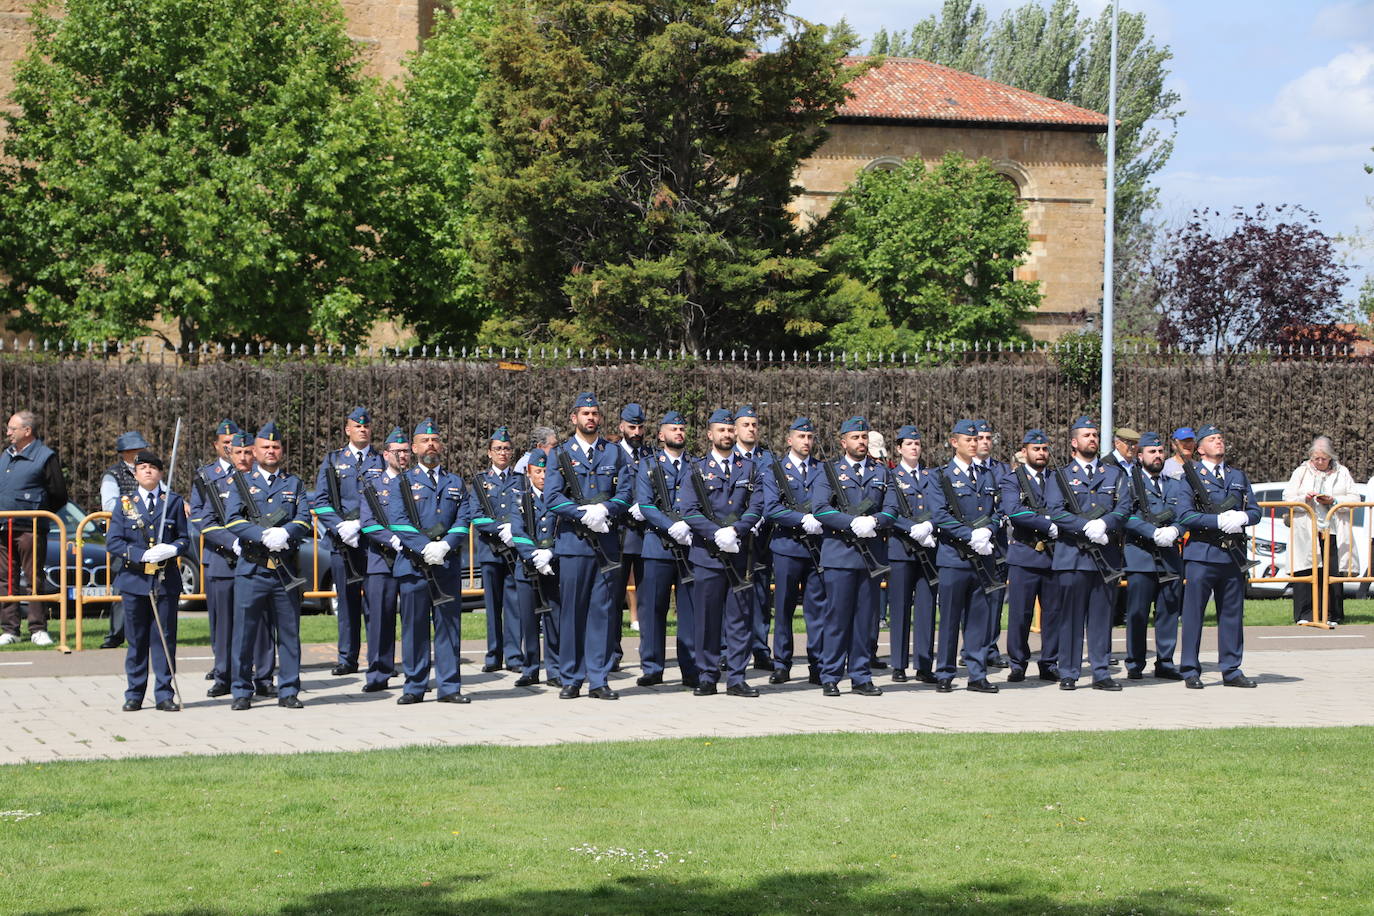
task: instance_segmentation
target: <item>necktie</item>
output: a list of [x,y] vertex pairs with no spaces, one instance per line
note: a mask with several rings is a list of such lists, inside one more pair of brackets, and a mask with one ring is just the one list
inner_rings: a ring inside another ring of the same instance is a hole
[[274,485],[276,477],[275,473],[267,475],[267,483],[269,488]]
[[156,499],[156,493],[149,493],[147,497],[147,508],[150,516],[155,515]]
[[675,473],[680,473],[681,465],[680,459],[674,458],[672,462]]
[[428,469],[426,473],[432,486],[437,489],[437,471],[434,469]]

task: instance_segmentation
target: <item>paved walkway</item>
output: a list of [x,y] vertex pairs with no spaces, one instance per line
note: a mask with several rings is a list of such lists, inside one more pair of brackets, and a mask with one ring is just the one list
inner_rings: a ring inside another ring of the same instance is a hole
[[474,699],[467,707],[428,702],[399,709],[394,703],[399,691],[363,695],[360,676],[330,677],[330,646],[307,646],[303,710],[285,710],[266,700],[249,712],[230,712],[227,699],[206,699],[203,675],[209,663],[205,650],[191,646],[178,653],[187,709],[172,715],[148,707],[135,714],[122,713],[122,651],[91,651],[64,657],[51,653],[0,653],[0,763],[198,754],[355,750],[412,745],[530,745],[582,741],[837,732],[994,732],[1166,728],[1374,724],[1374,627],[1349,627],[1333,633],[1284,628],[1247,629],[1247,673],[1261,683],[1255,690],[1224,689],[1215,670],[1205,673],[1206,691],[1188,691],[1178,682],[1124,681],[1124,692],[1059,691],[1055,684],[1033,680],[1004,687],[996,697],[958,691],[940,696],[928,685],[896,684],[882,671],[875,679],[888,692],[881,698],[827,697],[803,682],[770,687],[761,671],[750,675],[764,693],[758,699],[694,697],[673,683],[655,688],[636,688],[635,644],[627,640],[627,666],[612,683],[622,694],[620,701],[560,700],[552,688],[514,688],[514,673],[481,674],[467,661],[482,655],[481,644],[465,643],[465,689]]

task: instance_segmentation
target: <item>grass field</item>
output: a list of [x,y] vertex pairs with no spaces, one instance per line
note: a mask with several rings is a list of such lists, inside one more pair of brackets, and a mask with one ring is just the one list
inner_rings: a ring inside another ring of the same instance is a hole
[[859,913],[1018,914],[1369,913],[1374,844],[1367,830],[1371,734],[1368,729],[970,735],[845,735],[500,748],[419,749],[319,755],[161,759],[0,767],[8,801],[0,818],[0,909],[9,914],[143,913],[190,914],[692,913],[723,914]]

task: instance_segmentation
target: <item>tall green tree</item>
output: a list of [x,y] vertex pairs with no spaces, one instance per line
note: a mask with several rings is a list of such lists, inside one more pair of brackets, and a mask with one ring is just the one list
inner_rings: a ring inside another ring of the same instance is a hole
[[[914,344],[957,341],[1025,341],[1020,324],[1042,301],[1037,282],[1018,280],[1013,274],[1029,253],[1029,234],[1015,189],[984,160],[973,161],[951,151],[932,169],[916,158],[891,171],[865,171],[840,198],[830,218],[834,266],[860,278],[879,294],[894,327],[911,333],[900,338]],[[871,321],[863,334],[877,333]]]
[[787,16],[783,0],[536,0],[502,6],[484,54],[490,77],[479,96],[486,127],[486,153],[473,186],[474,213],[484,232],[473,248],[481,278],[508,336],[518,318],[527,336],[564,335],[584,342],[699,348],[756,342],[761,335],[778,344],[819,332],[810,297],[821,272],[787,206],[799,192],[792,182],[797,163],[824,142],[824,126],[847,95],[845,85],[859,70],[839,66],[850,45],[821,28]]
[[390,298],[390,262],[377,256],[377,202],[391,177],[388,117],[372,84],[360,75],[361,62],[336,0],[68,0],[60,6],[41,6],[33,13],[34,45],[18,69],[4,152],[8,162],[0,187],[4,305],[19,312],[11,326],[47,330],[82,339],[123,339],[143,334],[159,319],[173,326],[187,345],[216,340],[357,341]]

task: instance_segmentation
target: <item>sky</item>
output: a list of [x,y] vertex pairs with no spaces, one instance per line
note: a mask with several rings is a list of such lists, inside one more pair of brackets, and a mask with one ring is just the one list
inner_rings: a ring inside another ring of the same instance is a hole
[[[1202,207],[1223,211],[1260,204],[1298,204],[1318,215],[1322,230],[1334,235],[1366,234],[1374,247],[1374,178],[1362,168],[1374,158],[1374,0],[1121,0],[1121,10],[1144,13],[1155,42],[1173,50],[1170,84],[1182,97],[1174,155],[1153,181],[1160,190],[1159,218],[1175,224]],[[842,13],[866,40],[880,28],[901,29],[940,10],[942,0],[862,0],[837,7],[822,0],[792,0],[791,12],[814,22],[832,23]],[[1374,265],[1374,248],[1346,247],[1353,278],[1346,295],[1353,299],[1358,282]],[[1025,0],[983,0],[992,18]],[[1078,0],[1082,13],[1096,16],[1107,4],[1105,0]]]

